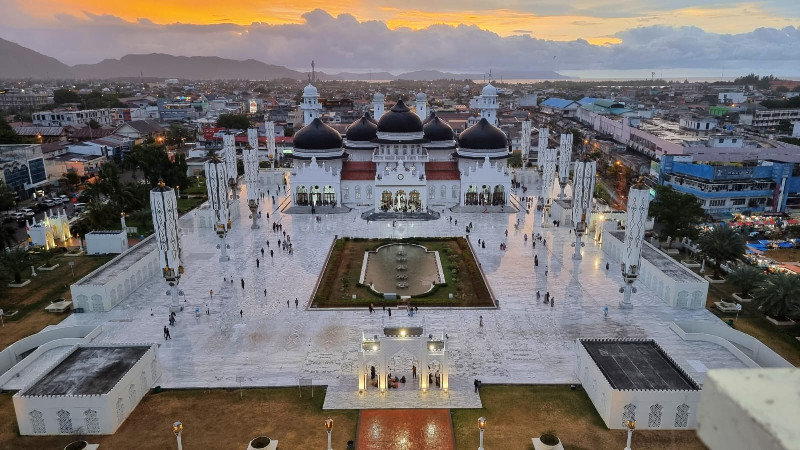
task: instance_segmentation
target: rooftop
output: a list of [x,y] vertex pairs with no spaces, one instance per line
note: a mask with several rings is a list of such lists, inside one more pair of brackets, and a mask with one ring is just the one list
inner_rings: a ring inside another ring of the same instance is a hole
[[580,340],[582,344],[606,378],[612,388],[621,390],[700,390],[699,386],[652,340]]
[[27,396],[60,395],[99,395],[108,393],[116,384],[140,359],[149,350],[150,346],[132,346],[128,347],[79,347],[48,373],[25,391],[22,395]]
[[[672,258],[657,250],[647,243],[643,243],[641,253],[641,257],[645,259],[655,266],[671,279],[681,282],[701,281],[701,279],[690,270]],[[625,230],[621,231],[609,231],[610,234],[624,243]]]
[[77,282],[76,285],[102,285],[112,278],[125,270],[151,252],[156,249],[157,245],[154,234],[147,238],[127,251],[114,258],[110,262],[96,270]]

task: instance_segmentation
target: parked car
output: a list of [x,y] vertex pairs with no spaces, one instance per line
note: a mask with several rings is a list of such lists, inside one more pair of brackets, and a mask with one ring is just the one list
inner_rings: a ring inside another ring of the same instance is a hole
[[79,212],[83,210],[85,208],[86,204],[87,203],[82,203],[81,202],[73,204],[75,212]]
[[16,212],[12,212],[9,216],[14,220],[15,220],[20,223],[24,223],[26,221],[26,217],[25,214],[19,211],[14,211]]
[[68,196],[63,194],[58,197],[61,198],[62,202],[62,203],[66,204],[70,202],[71,198]]
[[63,203],[63,199],[62,199],[59,197],[55,197],[51,200],[55,203],[53,204],[59,205]]
[[52,203],[46,200],[45,200],[37,203],[36,205],[40,210],[44,210],[50,208],[52,205]]
[[35,216],[35,212],[33,209],[29,208],[23,208],[19,210],[26,218],[32,218]]

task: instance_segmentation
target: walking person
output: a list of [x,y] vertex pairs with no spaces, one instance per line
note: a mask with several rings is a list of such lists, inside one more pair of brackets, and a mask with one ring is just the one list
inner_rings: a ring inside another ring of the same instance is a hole
[[610,266],[609,265],[608,261],[605,266],[606,270],[608,271]]
[[274,258],[273,255],[273,250],[270,250],[270,257],[273,258]]
[[286,304],[287,302],[287,308],[291,307],[290,306],[290,302],[287,298]]
[[263,258],[265,253],[263,246],[261,249],[261,254]]
[[481,314],[479,317],[479,328],[483,328],[483,319]]
[[243,318],[243,310],[240,309],[240,318]]
[[241,286],[243,290],[245,286],[245,285],[243,277],[241,280]]
[[167,326],[164,326],[164,332],[165,340],[170,340],[171,338],[170,332]]
[[387,309],[388,313],[388,316],[391,317],[392,315],[392,313],[391,308],[389,308]]
[[261,267],[260,266],[260,262],[258,258],[257,257],[256,262],[257,268]]
[[608,316],[609,308],[606,304],[606,307],[605,305],[603,309],[604,311],[604,317],[607,318]]
[[266,298],[267,294],[267,290],[265,287],[264,291],[264,295]]
[[551,308],[554,307],[554,297],[551,297],[550,300],[550,304]]
[[415,379],[416,379],[417,375],[417,369],[416,365],[412,365],[412,378]]
[[214,289],[210,290],[210,297],[212,301],[213,299],[213,290]]
[[298,309],[299,301],[297,297],[295,300],[296,309]]

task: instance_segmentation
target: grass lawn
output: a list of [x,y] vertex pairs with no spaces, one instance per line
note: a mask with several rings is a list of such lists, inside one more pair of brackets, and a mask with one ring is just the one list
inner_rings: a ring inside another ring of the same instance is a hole
[[[383,298],[372,291],[366,286],[358,286],[365,251],[373,251],[383,245],[390,243],[412,243],[422,245],[431,251],[438,251],[444,271],[446,283],[437,287],[430,293],[412,297],[411,304],[418,306],[452,306],[457,307],[494,306],[491,297],[469,246],[464,238],[416,238],[399,240],[381,239],[341,239],[337,240],[325,267],[320,283],[314,295],[313,307],[343,307],[366,306],[373,302],[378,307],[382,306]],[[397,300],[386,300],[388,306],[396,305]],[[351,295],[356,295],[357,299],[353,300]],[[448,298],[452,292],[454,299]]]
[[179,214],[183,214],[187,212],[201,204],[206,201],[206,197],[191,197],[187,198],[179,198],[177,201],[178,210]]
[[[77,257],[57,256],[52,261],[60,266],[52,271],[37,271],[37,277],[32,279],[31,283],[21,288],[9,288],[5,282],[0,283],[0,306],[7,315],[17,309],[18,313],[14,317],[5,317],[5,327],[0,329],[0,348],[4,348],[20,339],[30,335],[36,333],[48,325],[58,323],[66,317],[68,313],[62,314],[50,313],[43,310],[52,301],[62,297],[71,299],[69,285],[113,258],[114,254],[106,256],[81,256]],[[74,277],[67,263],[74,262]],[[29,271],[22,275],[30,275]]]
[[[533,449],[531,439],[549,431],[553,432],[560,438],[565,449],[621,449],[625,447],[627,433],[622,430],[608,430],[583,389],[570,390],[569,386],[520,386],[499,385],[482,387],[481,391],[482,409],[451,409],[456,445],[457,449],[477,448],[479,443],[477,419],[482,416],[486,418],[485,447],[489,449]],[[633,433],[632,447],[636,449],[685,450],[706,448],[693,431],[642,431]]]
[[[214,450],[245,449],[252,438],[263,434],[279,441],[279,448],[292,449],[325,448],[326,438],[323,421],[329,416],[334,419],[333,448],[344,449],[348,440],[355,440],[358,411],[321,411],[325,393],[323,388],[315,388],[314,397],[305,389],[300,400],[297,388],[272,388],[268,389],[245,389],[240,400],[240,390],[178,390],[146,395],[114,435],[88,437],[89,443],[99,443],[101,448],[115,449],[160,450],[176,448],[176,440],[171,427],[173,422],[180,421],[185,425],[182,439],[184,448]],[[25,450],[60,449],[76,437],[18,437],[11,394],[0,394],[0,448]]]

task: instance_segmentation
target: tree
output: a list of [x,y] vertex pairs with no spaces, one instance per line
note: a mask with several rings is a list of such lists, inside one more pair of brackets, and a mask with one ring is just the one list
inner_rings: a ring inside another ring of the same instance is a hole
[[783,319],[787,317],[797,317],[800,313],[800,277],[792,274],[779,273],[771,275],[754,290],[752,294],[761,311],[770,316],[777,319]]
[[78,186],[81,182],[81,179],[77,172],[71,171],[64,173],[64,177],[66,181],[73,189]]
[[2,224],[0,227],[0,253],[5,251],[6,248],[14,246],[18,242],[16,237],[17,227],[9,224]]
[[26,249],[18,247],[12,247],[1,255],[0,256],[0,264],[11,273],[13,274],[14,283],[18,284],[22,282],[21,272],[31,266],[32,256]]
[[82,103],[82,97],[77,93],[68,89],[56,89],[53,94],[53,101],[55,104],[76,103]]
[[0,180],[0,211],[5,211],[9,209],[14,205],[15,201],[15,195],[12,189],[2,180]]
[[38,259],[42,262],[44,267],[53,267],[52,260],[55,257],[59,255],[64,251],[58,247],[49,249],[41,249],[37,255]]
[[694,195],[682,193],[669,186],[656,186],[656,198],[650,202],[649,211],[650,215],[654,217],[656,223],[660,228],[663,235],[679,238],[686,237],[695,238],[698,232],[695,225],[702,220],[705,214]]
[[21,142],[21,139],[14,130],[8,123],[5,118],[5,114],[0,112],[0,144],[16,144]]
[[507,166],[513,168],[517,168],[522,167],[522,156],[520,152],[514,152],[511,156],[507,161]]
[[88,121],[88,126],[93,129],[97,129],[101,127],[101,124],[94,119],[90,119],[89,123]]
[[714,276],[720,278],[720,265],[726,261],[741,259],[746,249],[746,243],[743,237],[731,228],[724,226],[720,226],[712,229],[701,234],[698,240],[698,245],[706,258],[710,258],[714,260]]
[[748,298],[752,290],[760,283],[764,281],[765,277],[763,270],[751,265],[743,265],[738,268],[727,275],[726,280],[738,288],[744,298]]
[[185,127],[175,124],[171,124],[166,134],[166,144],[172,146],[176,145],[181,146],[186,142],[191,142],[195,141],[195,134],[190,130]]
[[228,114],[223,114],[218,117],[217,123],[217,127],[229,129],[240,129],[242,130],[250,128],[250,122],[246,115]]

